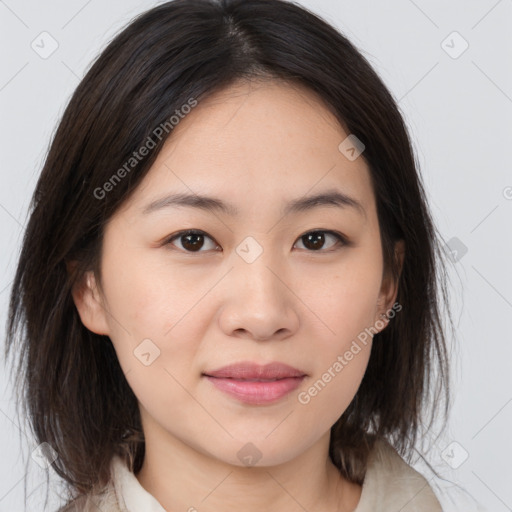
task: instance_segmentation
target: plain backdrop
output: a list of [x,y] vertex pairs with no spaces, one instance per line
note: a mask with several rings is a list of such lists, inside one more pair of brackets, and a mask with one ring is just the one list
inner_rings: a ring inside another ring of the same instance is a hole
[[[486,510],[499,512],[512,511],[512,440],[512,347],[510,329],[512,317],[512,76],[512,0],[451,1],[397,0],[382,2],[366,0],[303,0],[299,2],[338,27],[367,57],[396,98],[410,130],[434,217],[453,260],[451,296],[457,333],[452,352],[454,402],[448,428],[442,436],[432,435],[432,447],[424,456],[448,480],[437,484],[444,511]],[[68,99],[94,57],[131,18],[159,2],[135,0],[102,1],[98,0],[0,0],[0,150],[0,236],[1,240],[0,319],[3,329],[7,316],[7,303],[30,199],[52,135]],[[24,474],[28,468],[29,511],[55,510],[59,502],[53,490],[49,507],[43,507],[46,472],[30,456],[36,444],[20,425],[5,366],[0,366],[0,511],[23,511]],[[430,477],[419,460],[416,467]],[[48,473],[56,487],[58,481],[52,472]]]

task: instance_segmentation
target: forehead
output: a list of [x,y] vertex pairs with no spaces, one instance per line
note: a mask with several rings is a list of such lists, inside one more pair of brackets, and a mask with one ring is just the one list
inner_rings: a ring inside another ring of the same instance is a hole
[[336,188],[350,196],[357,197],[369,210],[374,199],[368,166],[362,156],[350,161],[338,147],[349,135],[329,109],[315,93],[304,87],[279,81],[261,82],[239,82],[207,97],[182,118],[175,127],[133,199],[137,203],[139,211],[149,198],[157,199],[165,192],[181,192],[214,195],[242,208],[262,208],[262,195],[268,204]]

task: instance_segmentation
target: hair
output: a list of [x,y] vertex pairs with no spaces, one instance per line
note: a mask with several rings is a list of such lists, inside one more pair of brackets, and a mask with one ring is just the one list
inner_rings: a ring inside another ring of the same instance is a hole
[[[446,418],[450,401],[446,336],[440,310],[440,299],[446,303],[446,271],[440,236],[433,222],[408,133],[397,103],[363,54],[329,23],[301,6],[284,0],[174,0],[157,6],[133,19],[103,50],[74,91],[54,134],[30,204],[30,211],[10,297],[7,327],[6,358],[17,350],[16,383],[30,427],[39,443],[48,443],[59,455],[51,465],[75,496],[83,495],[109,480],[109,463],[116,453],[137,473],[144,459],[144,440],[137,400],[124,375],[109,337],[91,332],[82,324],[70,291],[92,269],[101,288],[100,267],[103,229],[111,217],[136,189],[172,132],[168,119],[194,98],[199,101],[241,80],[275,80],[308,88],[322,100],[348,134],[353,134],[366,145],[362,156],[369,167],[377,208],[385,268],[398,281],[397,301],[403,309],[374,339],[368,366],[354,399],[332,428],[328,454],[346,480],[363,483],[367,459],[376,439],[386,438],[402,456],[409,457],[423,428],[428,431],[441,409]],[[98,198],[98,190],[150,139],[155,146],[111,187],[107,197]],[[401,270],[393,250],[396,240],[405,241],[405,256]]]

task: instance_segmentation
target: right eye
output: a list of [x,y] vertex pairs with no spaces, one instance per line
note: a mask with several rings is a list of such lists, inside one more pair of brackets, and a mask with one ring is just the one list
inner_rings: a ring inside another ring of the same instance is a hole
[[181,245],[178,249],[188,253],[199,252],[206,252],[201,250],[203,247],[206,239],[212,240],[214,249],[220,246],[211,237],[201,230],[189,229],[174,234],[164,242],[164,246],[171,245],[176,245],[172,242],[179,240]]

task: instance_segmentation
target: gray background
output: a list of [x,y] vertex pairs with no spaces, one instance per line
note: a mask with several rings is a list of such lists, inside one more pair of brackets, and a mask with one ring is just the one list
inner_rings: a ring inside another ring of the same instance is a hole
[[[425,454],[435,468],[449,481],[437,483],[445,511],[487,510],[497,512],[512,510],[512,441],[512,348],[509,322],[512,318],[512,231],[512,148],[512,0],[453,1],[397,0],[385,2],[369,1],[304,0],[300,2],[338,27],[369,59],[397,100],[411,132],[435,220],[450,249],[459,249],[451,272],[453,308],[457,332],[452,349],[454,403],[448,429],[441,438],[432,434],[432,449]],[[5,325],[7,302],[30,198],[51,137],[68,99],[93,58],[109,39],[135,15],[157,4],[153,1],[119,0],[108,2],[77,0],[37,2],[33,0],[0,0],[0,29],[2,64],[0,71],[0,183],[0,236],[2,241],[0,287],[0,322]],[[23,480],[26,468],[22,460],[29,459],[29,510],[42,511],[42,493],[47,472],[29,457],[36,444],[20,428],[4,365],[0,370],[1,397],[0,408],[0,512],[23,510]],[[46,30],[59,46],[47,59],[39,54],[52,48],[49,36],[39,36]],[[429,479],[428,469],[418,461],[416,465]],[[55,498],[48,510],[54,510],[59,501]]]

